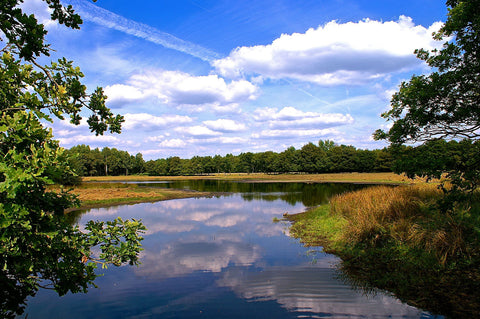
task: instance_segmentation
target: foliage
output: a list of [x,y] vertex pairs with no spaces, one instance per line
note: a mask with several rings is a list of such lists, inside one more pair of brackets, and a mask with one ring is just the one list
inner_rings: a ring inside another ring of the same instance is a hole
[[[452,209],[455,202],[460,201],[466,192],[470,192],[477,187],[480,173],[478,162],[480,158],[476,141],[480,136],[480,0],[470,0],[466,1],[448,0],[449,12],[447,21],[439,31],[434,34],[434,39],[440,41],[446,39],[442,49],[429,52],[423,49],[416,50],[417,57],[427,63],[432,69],[432,73],[428,75],[413,76],[408,82],[403,82],[391,101],[391,109],[381,116],[394,122],[388,132],[377,130],[374,136],[378,139],[387,139],[396,147],[408,142],[428,142],[443,139],[466,140],[458,144],[460,160],[449,158],[441,154],[430,159],[432,168],[423,170],[423,174],[433,177],[439,175],[441,166],[443,166],[453,187],[449,189],[443,187],[448,195],[446,199],[446,209]],[[404,163],[403,168],[412,176],[417,173],[410,169],[408,164]],[[401,157],[408,161],[408,157]],[[462,149],[465,144],[467,149]]]
[[413,76],[409,82],[402,83],[399,90],[392,98],[392,109],[381,116],[393,121],[393,125],[387,133],[380,131],[376,133],[377,138],[384,138],[395,144],[423,141],[441,138],[464,138],[475,139],[479,137],[478,130],[480,126],[480,11],[480,0],[459,1],[455,0],[448,0],[447,5],[451,6],[446,23],[439,31],[434,34],[434,39],[439,40],[447,39],[441,50],[429,52],[423,49],[416,50],[417,57],[427,63],[435,71],[428,75]]
[[[54,288],[61,296],[68,292],[86,291],[89,285],[94,285],[96,265],[119,264],[126,262],[137,265],[140,248],[141,234],[145,228],[138,220],[126,221],[119,219],[109,222],[89,222],[83,231],[67,222],[64,215],[64,210],[79,203],[74,196],[63,190],[59,193],[48,190],[47,186],[54,183],[70,183],[74,178],[75,174],[71,167],[66,153],[53,138],[51,131],[42,125],[42,121],[52,121],[52,117],[63,119],[68,115],[72,124],[79,124],[82,118],[80,114],[85,109],[91,111],[87,121],[92,132],[98,135],[108,131],[119,134],[123,117],[112,113],[105,105],[105,97],[101,88],[88,95],[86,87],[81,83],[82,73],[72,62],[64,58],[43,67],[35,60],[41,56],[48,56],[50,48],[44,38],[47,32],[34,16],[24,14],[19,6],[21,0],[7,0],[0,4],[0,28],[7,42],[1,51],[0,64],[0,234],[1,241],[0,252],[0,312],[2,317],[12,317],[23,312],[26,298],[35,294],[40,287]],[[59,0],[44,0],[52,10],[52,19],[71,28],[79,28],[82,19],[69,7],[63,7]],[[93,247],[98,247],[100,254],[96,257],[92,252]]]
[[114,148],[105,147],[101,151],[97,148],[92,150],[88,145],[77,145],[66,151],[70,158],[70,163],[78,174],[81,176],[89,176],[112,175],[116,176],[120,175],[141,174],[145,171],[145,162],[141,153],[138,153],[134,156],[125,151],[121,151]]
[[390,172],[393,162],[393,158],[388,149],[376,150],[361,150],[351,146],[337,145],[332,141],[319,141],[318,146],[312,143],[308,143],[298,150],[292,146],[280,153],[269,151],[257,153],[248,152],[237,155],[228,154],[224,156],[217,155],[213,156],[195,156],[190,159],[182,159],[175,156],[165,159],[150,160],[146,162],[143,159],[142,154],[138,153],[135,157],[124,151],[120,151],[114,148],[92,149],[85,145],[79,145],[71,148],[67,153],[73,157],[72,164],[81,176],[94,176],[140,174],[145,173],[149,175],[156,176],[199,175],[217,173],[324,173],[353,172]]
[[452,200],[461,201],[469,198],[477,188],[480,182],[480,170],[478,170],[480,163],[480,141],[464,140],[458,142],[456,141],[432,140],[416,147],[397,147],[392,149],[392,152],[399,160],[394,163],[393,170],[398,173],[403,172],[409,177],[421,176],[429,179],[434,178],[439,179],[443,177],[447,179],[450,183],[444,183],[442,187],[446,193],[452,193],[449,197],[453,197],[446,207],[450,208],[453,204]]

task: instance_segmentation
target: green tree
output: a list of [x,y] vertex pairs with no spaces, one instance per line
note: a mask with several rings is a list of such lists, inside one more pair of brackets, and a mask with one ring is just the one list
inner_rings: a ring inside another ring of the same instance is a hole
[[95,167],[94,158],[92,151],[88,145],[78,145],[69,149],[67,152],[70,158],[70,163],[75,172],[79,175],[82,176],[96,175]]
[[[25,15],[19,6],[20,0],[1,1],[0,10],[0,29],[3,33],[1,40],[7,42],[0,55],[0,180],[0,309],[1,317],[13,317],[23,311],[26,298],[35,294],[41,285],[53,288],[61,295],[71,292],[84,292],[93,284],[96,276],[94,271],[98,263],[104,266],[108,264],[119,265],[123,263],[137,264],[141,238],[140,234],[145,228],[138,220],[124,221],[119,218],[108,223],[91,221],[85,226],[86,232],[69,223],[64,216],[64,210],[79,203],[75,197],[64,191],[58,193],[48,189],[47,185],[64,181],[65,174],[74,175],[64,151],[53,138],[52,132],[41,124],[42,120],[52,121],[52,117],[63,119],[68,115],[72,124],[79,124],[85,108],[91,112],[87,121],[93,133],[102,134],[106,131],[120,133],[123,117],[112,113],[105,105],[105,97],[101,88],[88,95],[86,87],[81,83],[82,73],[72,62],[64,58],[45,66],[37,64],[37,58],[49,55],[50,48],[44,38],[47,33],[33,15]],[[59,0],[44,0],[52,10],[52,19],[73,29],[79,28],[82,19],[69,7],[63,7]],[[98,247],[99,254],[93,254],[93,247]]]
[[166,163],[167,169],[166,168],[167,174],[165,175],[173,176],[177,176],[182,175],[183,168],[182,165],[182,160],[181,158],[177,156],[173,156],[166,159]]
[[232,173],[237,165],[236,163],[238,158],[234,156],[231,154],[226,154],[224,158],[224,164],[223,171],[226,173]]
[[[410,81],[402,83],[399,90],[392,98],[390,110],[381,116],[394,122],[388,133],[377,129],[374,135],[376,139],[386,139],[394,146],[410,143],[430,141],[438,139],[467,139],[478,140],[480,134],[480,0],[461,1],[457,0],[448,0],[446,3],[449,8],[448,18],[443,27],[434,34],[434,39],[440,41],[447,39],[442,49],[429,52],[423,49],[416,50],[417,57],[425,62],[431,67],[433,72],[428,75],[413,76]],[[472,152],[473,157],[468,164],[455,167],[444,167],[449,179],[454,183],[453,192],[446,192],[454,198],[463,193],[474,190],[479,182],[480,153]],[[429,176],[439,176],[440,171],[424,170],[422,174]],[[414,174],[412,170],[407,170],[410,175]]]
[[288,172],[296,172],[300,171],[299,155],[299,151],[297,150],[292,146],[287,149],[279,154],[279,165],[278,170],[285,173]]
[[321,162],[322,157],[325,157],[325,152],[317,146],[310,142],[310,143],[306,144],[301,148],[299,152],[301,168],[303,172],[313,173],[317,173],[319,168],[320,160]]
[[386,148],[379,150],[374,150],[375,154],[374,171],[381,172],[390,172],[392,171],[392,167],[394,160],[392,155],[390,151]]
[[353,146],[339,145],[340,146],[335,146],[328,151],[330,152],[327,153],[329,161],[331,164],[330,170],[333,172],[352,172],[358,169],[357,161],[357,157],[358,151]]
[[145,170],[145,162],[141,153],[137,153],[133,159],[132,160],[134,164],[133,165],[133,174],[143,174]]
[[238,159],[236,170],[237,172],[250,173],[254,173],[256,170],[254,158],[254,154],[250,152],[246,152],[248,153],[243,153],[239,154]]

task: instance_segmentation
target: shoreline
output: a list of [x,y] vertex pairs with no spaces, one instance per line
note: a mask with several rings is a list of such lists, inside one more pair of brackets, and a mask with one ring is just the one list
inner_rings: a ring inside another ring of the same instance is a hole
[[208,197],[220,194],[216,192],[205,192],[190,190],[171,189],[148,187],[139,187],[134,184],[110,183],[83,183],[80,185],[72,188],[70,193],[78,196],[80,202],[80,206],[67,209],[65,213],[82,210],[86,210],[94,208],[110,207],[120,205],[128,205],[161,201],[176,199],[193,198]]
[[419,178],[412,180],[403,175],[399,175],[392,173],[339,173],[317,174],[276,174],[254,173],[220,173],[216,174],[187,176],[148,176],[140,175],[118,176],[101,176],[83,177],[80,185],[73,187],[71,193],[78,195],[81,202],[80,207],[67,209],[66,212],[95,208],[134,204],[138,203],[197,197],[203,197],[214,196],[218,194],[214,192],[202,192],[189,190],[173,189],[143,186],[139,187],[133,182],[151,182],[201,180],[209,180],[228,181],[244,183],[342,183],[378,185],[400,185],[425,183],[425,181]]
[[290,235],[306,246],[322,247],[323,251],[337,256],[342,260],[338,268],[351,279],[358,287],[368,289],[374,288],[389,291],[402,301],[414,306],[427,310],[433,314],[440,314],[455,318],[468,318],[477,317],[480,312],[480,296],[478,292],[480,285],[480,252],[479,248],[480,236],[475,209],[468,210],[473,216],[459,212],[455,215],[441,212],[435,204],[442,194],[434,185],[418,184],[413,186],[402,186],[394,191],[379,186],[338,195],[327,204],[313,208],[298,214],[284,215],[284,219],[290,222]]
[[86,183],[97,182],[133,182],[135,181],[142,182],[190,180],[217,180],[245,182],[286,182],[317,183],[353,183],[376,184],[401,184],[422,183],[426,180],[418,178],[414,180],[410,179],[404,175],[399,175],[391,172],[387,173],[354,173],[337,173],[315,174],[298,174],[294,173],[286,174],[246,173],[220,173],[204,175],[180,176],[150,176],[140,175],[118,176],[91,176],[82,178],[82,182]]

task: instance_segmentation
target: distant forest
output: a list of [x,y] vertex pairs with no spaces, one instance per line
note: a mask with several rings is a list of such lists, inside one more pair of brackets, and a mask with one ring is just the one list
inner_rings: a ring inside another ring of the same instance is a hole
[[70,158],[70,164],[80,176],[99,176],[140,175],[163,176],[202,175],[216,173],[265,173],[269,174],[290,173],[329,173],[352,172],[402,172],[410,176],[439,176],[443,172],[464,167],[466,165],[479,166],[475,160],[472,165],[471,160],[478,153],[479,143],[474,143],[470,140],[454,141],[447,141],[439,139],[430,141],[416,147],[408,146],[391,146],[387,148],[376,150],[367,150],[357,149],[352,146],[338,145],[331,141],[320,141],[316,144],[310,142],[299,149],[291,147],[279,153],[271,151],[255,153],[248,152],[237,155],[228,154],[224,156],[195,156],[190,159],[182,159],[176,156],[153,160],[145,161],[140,152],[134,156],[125,151],[118,150],[114,148],[92,149],[86,145],[79,145],[65,151]]
[[270,151],[255,153],[248,152],[237,155],[228,154],[224,156],[196,156],[190,159],[182,159],[176,156],[154,160],[145,161],[140,152],[134,156],[125,151],[118,150],[114,148],[92,149],[87,145],[77,145],[66,151],[71,157],[71,164],[80,176],[99,176],[134,175],[138,174],[158,176],[200,175],[216,173],[325,173],[348,172],[387,172],[392,170],[393,158],[388,149],[374,150],[367,150],[357,149],[352,146],[338,145],[331,141],[321,141],[317,144],[309,143],[298,149],[291,147],[279,153]]

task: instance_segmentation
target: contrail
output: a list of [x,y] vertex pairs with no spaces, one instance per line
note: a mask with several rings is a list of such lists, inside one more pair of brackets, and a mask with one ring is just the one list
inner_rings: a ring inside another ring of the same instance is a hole
[[125,18],[105,9],[99,7],[87,1],[81,0],[65,0],[61,2],[71,4],[76,12],[85,20],[138,37],[162,46],[188,54],[210,63],[217,59],[223,58],[218,53],[190,42],[185,41],[165,32],[159,30],[150,26],[131,20]]
[[301,92],[315,99],[324,104],[331,106],[333,104],[331,103],[321,99],[307,91],[299,87],[298,87],[288,79],[286,78],[282,79],[291,86]]

